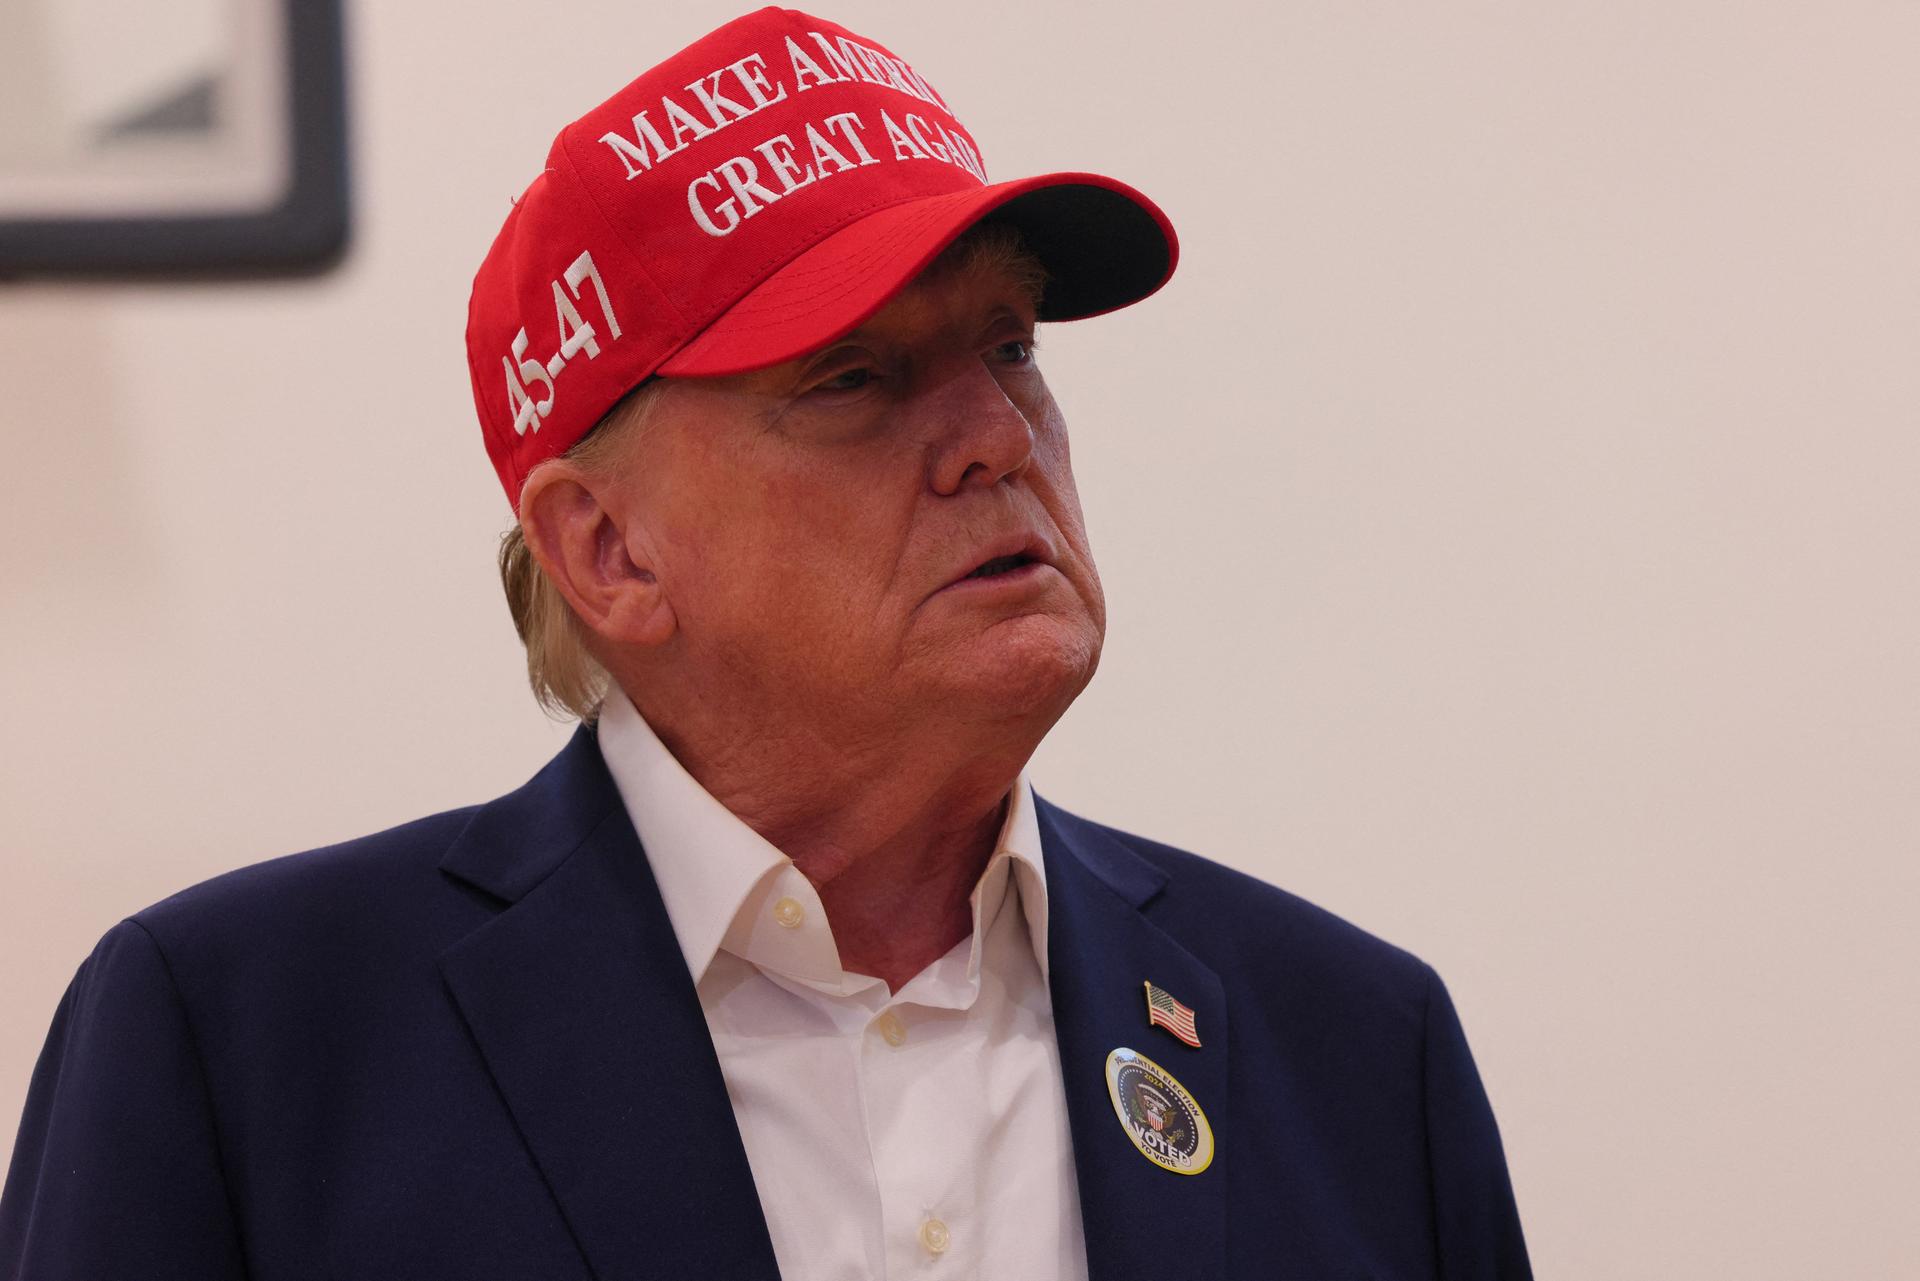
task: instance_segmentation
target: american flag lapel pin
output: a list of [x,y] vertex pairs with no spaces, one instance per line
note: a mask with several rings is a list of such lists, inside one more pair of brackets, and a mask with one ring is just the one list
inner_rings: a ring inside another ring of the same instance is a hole
[[1200,1048],[1201,1043],[1197,1035],[1194,1011],[1177,1001],[1171,994],[1149,981],[1144,984],[1150,1025],[1161,1026],[1189,1047]]

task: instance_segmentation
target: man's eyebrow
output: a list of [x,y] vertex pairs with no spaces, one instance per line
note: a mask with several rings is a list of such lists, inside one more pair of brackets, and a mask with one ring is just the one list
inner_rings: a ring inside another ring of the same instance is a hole
[[989,323],[1005,319],[1012,319],[1025,326],[1038,324],[1036,303],[1022,298],[1017,304],[1012,302],[1003,302],[995,306],[986,317]]
[[1042,286],[1036,282],[1015,278],[1005,273],[993,272],[990,283],[981,283],[979,293],[991,299],[998,308],[1021,314],[1022,310],[1036,314],[1039,309],[1044,291]]
[[[979,307],[965,307],[964,311],[974,313],[983,327],[1005,319],[1013,319],[1024,325],[1037,324],[1038,299],[1017,285],[1009,284],[1005,288],[995,289]],[[829,351],[847,343],[884,336],[884,331],[875,326],[876,316],[804,359]]]

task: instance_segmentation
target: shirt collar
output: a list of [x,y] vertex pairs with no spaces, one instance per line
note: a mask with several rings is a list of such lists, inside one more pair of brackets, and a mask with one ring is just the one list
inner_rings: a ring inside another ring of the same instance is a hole
[[[691,975],[698,984],[722,947],[753,963],[826,990],[851,990],[870,981],[844,972],[818,893],[790,859],[725,807],[694,779],[668,750],[621,689],[611,687],[600,711],[597,735],[600,749],[643,847]],[[1048,974],[1046,878],[1037,815],[1029,781],[1023,771],[1015,782],[996,848],[973,894],[973,930],[968,975],[977,978],[984,935],[1004,900],[1017,895],[1041,976]],[[799,923],[787,926],[792,910],[775,911],[789,898],[799,910]]]

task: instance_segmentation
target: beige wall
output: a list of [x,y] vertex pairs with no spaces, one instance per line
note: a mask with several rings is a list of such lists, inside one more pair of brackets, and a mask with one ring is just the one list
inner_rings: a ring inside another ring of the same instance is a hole
[[[998,175],[1093,167],[1161,198],[1186,240],[1175,284],[1143,308],[1043,335],[1114,611],[1103,673],[1043,750],[1035,775],[1056,800],[1277,881],[1430,959],[1451,982],[1500,1116],[1538,1268],[1547,1278],[1909,1278],[1918,1275],[1920,975],[1920,674],[1920,248],[1920,5],[1654,2],[1180,5],[989,0],[964,7],[844,3],[832,15],[895,46],[953,100]],[[518,783],[565,739],[527,698],[490,558],[506,513],[473,425],[460,342],[470,272],[557,126],[732,10],[711,4],[363,3],[353,24],[360,243],[345,269],[321,283],[163,288],[8,286],[0,294],[9,460],[0,471],[0,1112],[7,1138],[54,1003],[91,942],[123,914],[217,871],[487,797]]]

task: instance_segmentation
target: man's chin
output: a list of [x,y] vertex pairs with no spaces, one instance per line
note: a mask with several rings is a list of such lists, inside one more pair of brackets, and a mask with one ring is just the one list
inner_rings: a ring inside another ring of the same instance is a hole
[[1098,664],[1102,637],[1087,620],[1063,620],[1054,615],[1037,613],[999,620],[950,648],[939,665],[938,684],[947,712],[960,719],[1043,721],[1050,727],[1088,684]]

